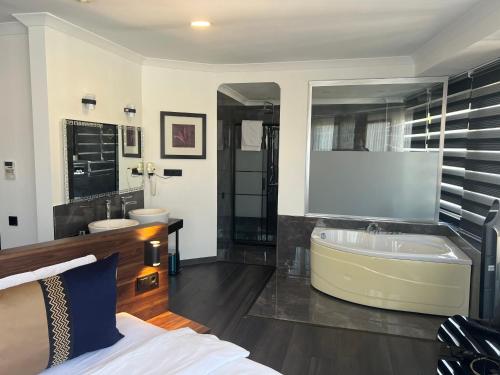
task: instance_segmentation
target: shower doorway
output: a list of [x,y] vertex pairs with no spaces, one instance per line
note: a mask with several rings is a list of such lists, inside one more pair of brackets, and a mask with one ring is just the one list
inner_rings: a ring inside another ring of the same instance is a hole
[[279,110],[280,88],[274,83],[221,84],[218,91],[218,259],[247,263],[268,264],[275,265],[277,221],[279,141],[280,124],[279,119]]
[[242,244],[259,245],[276,245],[278,182],[279,125],[275,123],[262,123],[263,131],[262,150],[251,152],[242,150],[241,145],[242,124],[235,124],[232,143],[236,145],[233,149],[233,204],[232,237],[234,242]]

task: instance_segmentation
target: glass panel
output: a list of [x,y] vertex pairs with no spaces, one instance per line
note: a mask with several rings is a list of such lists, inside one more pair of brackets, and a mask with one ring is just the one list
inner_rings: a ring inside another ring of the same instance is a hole
[[256,217],[260,218],[265,216],[265,202],[263,203],[263,196],[247,195],[236,195],[235,200],[235,216],[242,217]]
[[358,216],[428,221],[434,221],[436,216],[439,160],[440,113],[443,83],[417,82],[407,83],[383,83],[360,85],[321,85],[312,87],[311,111],[309,183],[309,213],[348,216]]
[[263,171],[263,164],[265,156],[265,150],[259,151],[243,151],[239,148],[236,152],[235,170],[240,171]]
[[260,195],[265,194],[265,185],[263,179],[265,175],[261,172],[236,172],[235,179],[235,194],[247,194]]

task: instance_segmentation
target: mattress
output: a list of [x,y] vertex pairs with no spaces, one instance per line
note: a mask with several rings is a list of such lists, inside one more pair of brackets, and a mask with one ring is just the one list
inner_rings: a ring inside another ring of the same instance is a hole
[[[85,354],[42,372],[43,375],[90,374],[124,373],[128,375],[139,374],[209,374],[213,375],[236,374],[279,374],[275,371],[245,357],[250,353],[236,345],[221,341],[210,335],[201,335],[196,333],[188,328],[172,331],[168,331],[150,324],[126,313],[118,313],[117,318],[117,327],[124,336],[119,342],[110,347]],[[220,349],[222,344],[224,350],[217,351],[208,349],[211,345]],[[165,342],[163,346],[161,339]]]

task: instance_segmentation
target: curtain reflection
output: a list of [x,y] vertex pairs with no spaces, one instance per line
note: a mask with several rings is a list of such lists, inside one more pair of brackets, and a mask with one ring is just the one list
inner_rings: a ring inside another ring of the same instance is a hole
[[321,106],[313,106],[311,145],[312,151],[359,151],[382,152],[403,152],[411,147],[412,124],[405,117],[405,107],[401,105],[374,106],[364,105],[325,105]]
[[312,128],[312,147],[313,151],[331,151],[336,145],[336,138],[334,141],[334,134],[336,133],[334,130],[334,117],[329,118],[317,118],[313,119]]

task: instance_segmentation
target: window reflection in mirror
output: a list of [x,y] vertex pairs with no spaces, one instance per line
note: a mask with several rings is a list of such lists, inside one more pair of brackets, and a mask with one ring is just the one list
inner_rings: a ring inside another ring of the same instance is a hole
[[350,84],[311,83],[309,182],[308,180],[308,213],[315,214],[368,217],[423,221],[434,221],[437,217],[437,210],[440,161],[439,146],[443,89],[443,82],[410,80],[371,80],[364,83]]
[[143,176],[133,176],[132,169],[136,167],[142,156],[142,130],[138,127],[126,127],[128,131],[117,125],[73,120],[64,120],[65,150],[65,185],[66,201],[71,202],[121,192],[143,189]]

